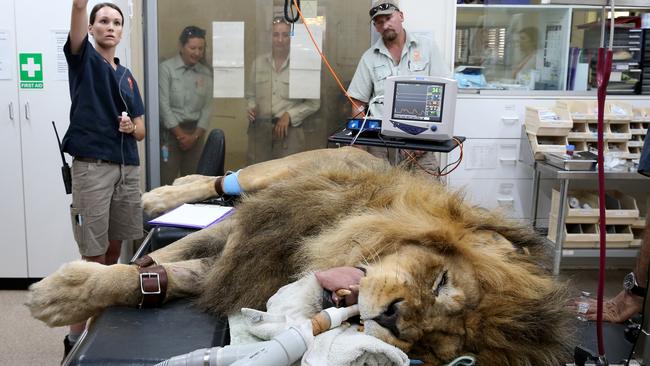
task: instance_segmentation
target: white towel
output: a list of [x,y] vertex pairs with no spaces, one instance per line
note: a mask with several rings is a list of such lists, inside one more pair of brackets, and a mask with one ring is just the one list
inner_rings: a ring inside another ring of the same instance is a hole
[[[251,309],[242,309],[240,316],[233,316],[229,317],[232,344],[238,344],[270,339],[289,327],[304,324],[314,315],[322,310],[320,305],[322,290],[314,274],[310,273],[299,280],[283,287],[267,301],[267,313]],[[306,366],[370,366],[409,365],[408,357],[401,350],[378,339],[364,334],[358,331],[358,326],[344,325],[316,336],[313,343],[302,358],[301,365]]]

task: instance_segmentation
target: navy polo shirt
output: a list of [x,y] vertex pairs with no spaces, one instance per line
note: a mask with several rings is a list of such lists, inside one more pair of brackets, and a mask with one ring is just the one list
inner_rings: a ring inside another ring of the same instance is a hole
[[96,51],[86,36],[78,55],[71,54],[69,37],[63,48],[69,68],[69,84],[71,99],[70,124],[63,140],[63,150],[73,156],[99,159],[125,165],[140,165],[136,141],[133,135],[119,132],[119,118],[123,111],[127,111],[131,119],[144,115],[144,107],[137,84],[130,71],[119,64],[119,59],[115,58],[116,70]]
[[638,172],[646,176],[650,176],[650,145],[649,141],[650,139],[648,134],[645,139],[644,146],[641,153],[641,157],[639,163]]

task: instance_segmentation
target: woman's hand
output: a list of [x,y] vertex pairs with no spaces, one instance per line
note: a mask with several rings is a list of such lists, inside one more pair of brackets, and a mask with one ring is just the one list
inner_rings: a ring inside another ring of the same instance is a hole
[[119,128],[118,130],[123,133],[130,134],[134,133],[136,129],[136,127],[135,123],[131,120],[129,116],[120,116],[118,117],[119,123]]

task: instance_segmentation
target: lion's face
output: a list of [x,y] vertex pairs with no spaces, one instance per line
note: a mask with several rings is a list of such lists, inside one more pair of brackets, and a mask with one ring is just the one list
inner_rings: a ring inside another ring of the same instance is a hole
[[[422,338],[438,332],[453,339],[455,334],[459,336],[458,342],[448,340],[441,343],[447,346],[456,344],[460,347],[460,336],[462,336],[465,311],[476,307],[479,300],[478,283],[470,266],[462,260],[446,257],[430,249],[417,246],[407,246],[396,253],[384,257],[376,264],[366,267],[367,275],[361,280],[359,300],[360,310],[366,333],[396,346],[407,352]],[[460,350],[453,347],[447,351],[456,354]]]
[[[411,354],[430,354],[443,361],[454,358],[471,347],[467,343],[472,331],[481,317],[481,303],[487,291],[497,293],[505,288],[485,288],[483,280],[476,270],[489,262],[507,261],[506,257],[515,250],[511,243],[500,235],[491,232],[466,233],[463,244],[452,249],[434,246],[409,245],[401,247],[397,252],[385,256],[365,268],[368,275],[361,280],[359,300],[360,310],[366,333],[394,345]],[[489,245],[493,257],[470,255],[475,249]]]

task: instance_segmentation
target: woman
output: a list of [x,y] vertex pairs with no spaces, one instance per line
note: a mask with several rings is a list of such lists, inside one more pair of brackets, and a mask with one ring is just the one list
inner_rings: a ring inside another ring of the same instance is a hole
[[[144,108],[137,84],[130,71],[121,65],[115,53],[122,36],[124,18],[120,8],[111,3],[100,3],[92,8],[89,19],[87,12],[87,0],[73,0],[70,32],[64,50],[69,70],[69,81],[71,100],[70,125],[63,140],[63,150],[74,157],[72,168],[72,195],[71,216],[74,236],[83,260],[109,265],[116,263],[119,257],[122,241],[142,238],[142,211],[137,143],[145,137]],[[66,355],[85,327],[85,322],[72,326],[64,341]],[[95,47],[89,42],[88,33],[95,39]]]
[[534,88],[535,77],[534,72],[536,68],[538,45],[538,30],[533,27],[528,27],[518,31],[518,43],[520,51],[520,58],[512,67],[512,77],[522,84],[530,86]]
[[179,39],[179,51],[176,56],[163,62],[160,66],[159,85],[161,132],[161,178],[162,184],[171,184],[176,177],[195,173],[203,146],[203,136],[210,123],[212,103],[212,78],[210,69],[200,62],[204,59],[206,43],[204,30],[195,26],[187,26],[181,33]]

